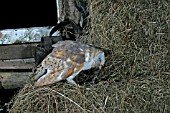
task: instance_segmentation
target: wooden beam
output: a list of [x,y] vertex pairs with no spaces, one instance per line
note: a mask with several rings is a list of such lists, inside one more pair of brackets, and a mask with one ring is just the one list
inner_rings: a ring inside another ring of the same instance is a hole
[[30,44],[26,44],[10,45],[0,45],[0,60],[15,59],[30,58],[35,56],[35,49],[38,44],[39,43],[32,43]]
[[[35,42],[39,42],[41,41],[41,37],[48,36],[49,36],[49,33],[54,26],[47,26],[43,27],[38,27],[22,28],[10,29],[6,29],[0,30],[0,45],[3,44],[9,44],[20,43]],[[57,33],[52,36],[56,36],[58,35]]]
[[34,58],[30,58],[28,59],[21,59],[7,60],[0,60],[0,69],[32,69],[35,65],[35,59]]
[[5,89],[9,89],[22,88],[26,83],[29,78],[29,76],[33,73],[31,72],[0,72],[0,89],[3,89],[1,88]]

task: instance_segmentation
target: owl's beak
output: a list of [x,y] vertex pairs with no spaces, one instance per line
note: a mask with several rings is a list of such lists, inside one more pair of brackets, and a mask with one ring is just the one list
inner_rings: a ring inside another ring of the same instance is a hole
[[102,66],[103,65],[99,65],[99,69],[101,70]]

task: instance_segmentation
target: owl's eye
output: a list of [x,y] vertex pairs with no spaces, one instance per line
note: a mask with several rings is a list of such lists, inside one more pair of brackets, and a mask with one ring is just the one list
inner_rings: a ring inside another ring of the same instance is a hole
[[99,62],[102,62],[102,60],[99,56]]

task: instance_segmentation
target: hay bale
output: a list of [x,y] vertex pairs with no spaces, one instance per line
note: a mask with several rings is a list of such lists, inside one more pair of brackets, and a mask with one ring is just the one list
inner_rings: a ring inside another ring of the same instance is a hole
[[[170,112],[169,107],[170,100],[169,96],[170,88],[169,78],[170,72],[169,73],[170,68],[169,51],[170,47],[168,43],[169,39],[170,19],[169,1],[161,0],[151,0],[147,1],[143,0],[123,0],[119,1],[107,0],[89,0],[89,36],[83,36],[78,41],[102,47],[105,50],[109,50],[109,53],[106,57],[106,65],[99,75],[97,84],[93,85],[86,89],[86,86],[80,88],[72,86],[66,83],[58,83],[52,86],[39,88],[27,87],[23,88],[14,98],[9,104],[9,109],[12,113],[37,112],[60,112],[58,113],[67,112],[72,113],[79,112],[110,113],[115,112],[138,113],[145,112],[143,113],[152,112],[156,113],[165,112]],[[80,83],[96,74],[97,73],[85,72],[79,75],[76,79]]]

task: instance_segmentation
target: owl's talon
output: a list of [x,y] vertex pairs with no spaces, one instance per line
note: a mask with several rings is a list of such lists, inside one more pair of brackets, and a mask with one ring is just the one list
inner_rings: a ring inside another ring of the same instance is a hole
[[78,84],[72,79],[67,79],[67,82],[76,86],[78,86]]

